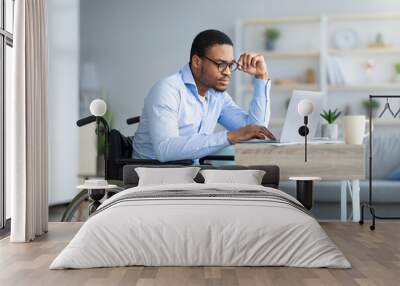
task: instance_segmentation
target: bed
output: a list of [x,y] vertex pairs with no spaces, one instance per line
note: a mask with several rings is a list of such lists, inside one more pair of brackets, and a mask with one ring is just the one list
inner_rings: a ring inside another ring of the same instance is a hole
[[[138,177],[133,166],[124,166],[124,183],[129,187],[106,200],[84,224],[75,236],[50,265],[50,269],[112,267],[136,265],[153,266],[273,266],[351,268],[350,264],[343,254],[331,240],[310,213],[293,197],[277,189],[279,181],[279,169],[275,166],[230,166],[218,167],[225,169],[260,169],[266,171],[261,185],[231,184],[203,184],[200,173],[195,179],[196,183],[144,186],[138,186]],[[214,167],[202,165],[202,169]]]

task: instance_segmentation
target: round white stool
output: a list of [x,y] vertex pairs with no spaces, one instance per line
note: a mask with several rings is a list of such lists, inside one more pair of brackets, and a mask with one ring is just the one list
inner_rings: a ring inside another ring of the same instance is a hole
[[90,215],[97,210],[97,208],[101,205],[100,201],[104,196],[106,192],[106,190],[118,188],[118,186],[109,184],[107,185],[101,186],[85,185],[86,184],[77,186],[78,189],[85,189],[88,191],[89,197],[92,201],[92,202],[89,206],[89,215]]

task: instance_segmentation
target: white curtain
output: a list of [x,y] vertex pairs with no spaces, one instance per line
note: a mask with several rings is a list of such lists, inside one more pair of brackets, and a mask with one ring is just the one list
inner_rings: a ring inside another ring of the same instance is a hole
[[10,109],[7,115],[10,128],[6,131],[10,144],[6,148],[10,167],[9,174],[12,206],[11,215],[11,233],[10,242],[26,242],[30,241],[46,232],[48,228],[48,167],[47,110],[48,62],[45,0],[15,0],[14,38],[14,49],[13,93],[10,102]]

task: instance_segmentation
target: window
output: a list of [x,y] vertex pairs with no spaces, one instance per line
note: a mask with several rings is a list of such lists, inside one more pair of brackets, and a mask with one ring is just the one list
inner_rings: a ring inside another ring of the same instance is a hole
[[6,97],[11,91],[11,78],[12,58],[13,36],[14,8],[14,0],[0,0],[0,228],[4,228],[6,220],[10,215],[9,195],[6,191],[5,184],[5,133],[5,101]]

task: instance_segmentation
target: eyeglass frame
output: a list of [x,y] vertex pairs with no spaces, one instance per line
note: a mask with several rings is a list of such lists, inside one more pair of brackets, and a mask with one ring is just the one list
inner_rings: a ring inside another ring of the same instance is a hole
[[[230,72],[233,72],[237,70],[239,66],[239,63],[235,61],[235,60],[230,63],[226,62],[227,61],[218,62],[206,56],[202,56],[202,57],[207,59],[216,65],[219,72],[223,72],[229,67]],[[232,71],[230,67],[230,66],[234,65],[232,64],[235,64],[235,67]],[[223,64],[224,64],[228,65],[224,68],[219,67]]]

